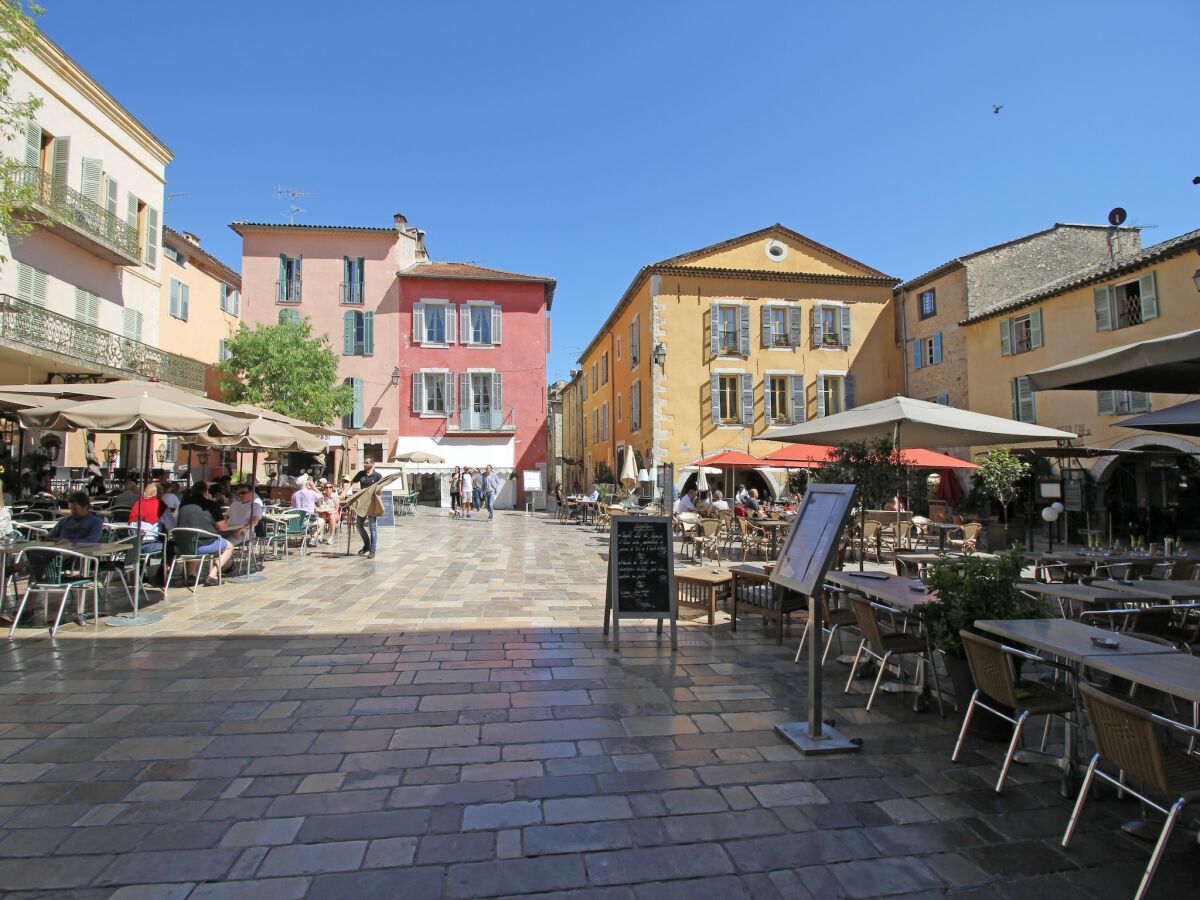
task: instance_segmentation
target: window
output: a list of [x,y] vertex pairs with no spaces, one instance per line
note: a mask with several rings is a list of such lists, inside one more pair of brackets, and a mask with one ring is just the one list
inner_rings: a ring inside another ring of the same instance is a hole
[[605,402],[601,404],[600,413],[600,437],[601,441],[607,441],[609,438],[609,404]]
[[591,377],[591,392],[594,396],[600,384],[599,379],[599,368],[598,363],[593,363]]
[[836,414],[853,408],[856,404],[854,376],[847,374],[825,373],[818,376],[816,386],[817,415],[821,417]]
[[784,423],[792,421],[789,412],[791,405],[791,378],[787,376],[768,376],[765,383],[766,390],[765,397],[765,408],[767,420],[772,423]]
[[187,321],[189,310],[189,296],[190,290],[189,286],[172,277],[169,284],[169,315],[180,320]]
[[440,416],[449,416],[455,408],[454,399],[455,378],[453,374],[444,370],[422,370],[413,375],[413,388],[412,409],[417,415]]
[[635,316],[630,324],[629,343],[629,351],[630,369],[635,368],[639,365],[641,356],[640,349],[640,316]]
[[764,307],[762,315],[764,320],[763,329],[763,341],[765,347],[787,347],[791,345],[788,327],[788,314],[789,310],[785,307]]
[[281,302],[296,303],[301,302],[302,290],[302,256],[291,256],[284,254],[279,254],[279,260],[276,301]]
[[1012,418],[1018,421],[1026,423],[1034,423],[1036,419],[1036,412],[1034,396],[1026,377],[1022,376],[1011,379],[1012,407]]
[[488,370],[477,370],[462,374],[460,401],[460,426],[469,429],[496,429],[503,423],[503,416],[501,374]]
[[474,302],[461,307],[461,342],[466,345],[483,346],[492,346],[501,344],[502,320],[500,305],[490,302]]
[[599,409],[593,409],[592,414],[592,443],[596,443],[600,440],[599,421]]
[[739,399],[740,387],[738,375],[719,375],[719,421],[724,424],[740,423]]
[[281,325],[285,323],[296,324],[300,324],[300,315],[298,310],[292,309],[280,309],[278,315],[278,321]]
[[1042,310],[1036,309],[1029,313],[1000,320],[1000,334],[1001,356],[1025,353],[1043,346]]
[[175,248],[169,245],[165,244],[163,246],[163,255],[181,267],[185,265],[185,257]]
[[220,307],[222,311],[233,316],[239,316],[240,312],[240,291],[232,288],[227,284],[223,282],[220,285]]
[[140,341],[142,336],[142,332],[143,316],[141,312],[127,307],[122,310],[123,316],[123,335],[131,340]]
[[851,312],[850,307],[825,304],[814,305],[812,316],[812,343],[814,347],[835,348],[844,349],[849,347],[851,342]]
[[715,309],[714,325],[715,343],[714,355],[740,355],[739,307],[731,305],[718,305]]
[[364,421],[364,387],[362,379],[353,377],[345,378],[343,383],[351,388],[353,400],[353,406],[351,411],[342,417],[342,429],[362,429]]
[[226,339],[223,338],[218,341],[218,362],[224,362],[231,357],[226,345]]
[[1150,399],[1148,393],[1135,391],[1113,390],[1102,390],[1097,392],[1097,399],[1098,415],[1103,416],[1136,414],[1150,412]]
[[921,293],[919,300],[919,318],[923,320],[936,314],[937,310],[936,305],[936,296],[934,288]]
[[622,407],[622,395],[617,392],[615,399],[615,415],[616,421],[621,421],[623,412]]
[[343,356],[373,356],[373,312],[361,312],[347,309],[344,313],[344,341]]
[[17,262],[17,290],[18,298],[24,301],[45,308],[46,300],[47,276],[45,272],[21,262]]
[[917,338],[912,341],[913,361],[913,367],[917,369],[942,363],[942,336],[940,331],[927,338]]
[[424,300],[413,304],[413,344],[443,346],[454,342],[454,309],[445,301]]
[[635,380],[631,385],[630,389],[629,404],[629,427],[631,432],[636,432],[640,430],[641,426],[641,380]]
[[364,300],[364,257],[343,257],[343,278],[340,286],[341,292],[341,302],[348,304],[362,304]]
[[617,335],[615,342],[615,358],[619,361],[622,357],[622,340],[620,335]]
[[1158,317],[1158,309],[1155,272],[1151,271],[1135,280],[1118,285],[1094,288],[1096,327],[1098,331],[1111,330],[1134,326]]
[[608,375],[609,365],[608,354],[606,350],[601,356],[600,367],[600,383],[602,386],[608,383]]
[[754,400],[752,375],[742,372],[715,372],[710,375],[711,417],[714,426],[733,425],[744,426],[752,424]]

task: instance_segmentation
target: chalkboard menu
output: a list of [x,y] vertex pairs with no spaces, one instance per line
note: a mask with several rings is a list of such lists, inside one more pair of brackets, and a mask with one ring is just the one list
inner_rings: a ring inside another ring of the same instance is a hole
[[606,601],[604,634],[608,633],[610,612],[612,617],[614,648],[619,648],[619,624],[621,618],[659,619],[658,634],[662,634],[662,620],[670,619],[672,635],[672,648],[676,646],[676,603],[673,564],[673,539],[671,517],[630,515],[612,517],[610,529],[609,571]]
[[393,495],[390,490],[384,490],[379,493],[383,508],[383,514],[377,518],[377,526],[395,526],[395,513]]

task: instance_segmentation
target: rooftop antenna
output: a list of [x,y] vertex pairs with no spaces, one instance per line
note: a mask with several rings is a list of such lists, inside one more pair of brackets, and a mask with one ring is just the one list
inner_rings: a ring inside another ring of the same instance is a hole
[[276,186],[275,191],[275,195],[276,199],[289,198],[289,206],[288,210],[289,218],[289,224],[295,224],[295,218],[296,214],[306,212],[303,208],[298,207],[296,200],[301,197],[309,196],[312,194],[301,189],[288,188],[281,186]]
[[180,197],[187,196],[189,192],[178,192],[174,193],[170,193],[165,196],[165,201],[170,201]]

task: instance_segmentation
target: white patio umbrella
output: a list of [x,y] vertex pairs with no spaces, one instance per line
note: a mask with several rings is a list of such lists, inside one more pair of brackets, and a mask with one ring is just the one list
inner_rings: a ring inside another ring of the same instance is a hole
[[633,448],[629,445],[626,449],[619,479],[623,486],[631,493],[638,480],[638,470],[635,456]]
[[696,480],[696,489],[700,492],[705,492],[709,490],[709,488],[706,471],[707,467],[700,467],[697,473]]

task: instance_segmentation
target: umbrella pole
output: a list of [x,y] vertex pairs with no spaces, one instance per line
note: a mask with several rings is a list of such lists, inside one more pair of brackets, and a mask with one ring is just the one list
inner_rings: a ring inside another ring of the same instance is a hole
[[[265,574],[255,573],[253,560],[255,537],[254,526],[251,526],[248,538],[245,556],[245,571],[243,575],[232,577],[228,580],[237,583],[251,583],[264,581],[268,579]],[[252,492],[250,517],[253,521],[253,503],[257,497],[256,484],[256,479],[258,455],[258,447],[252,451],[252,467],[249,478],[249,482]]]
[[15,499],[21,499],[23,491],[24,483],[22,468],[26,432],[23,425],[19,429],[17,459],[15,468],[16,472],[16,484],[14,492]]
[[[893,555],[899,554],[899,547],[898,540],[900,532],[901,518],[900,504],[896,503],[896,519],[893,536]],[[900,423],[898,419],[894,425],[893,442],[894,451],[897,455],[898,461],[902,462],[902,458],[900,452]],[[907,494],[907,468],[906,471],[906,484],[905,488]]]
[[[142,517],[144,513],[139,505],[139,517],[135,523],[136,527],[134,543],[135,555],[135,579],[133,595],[133,607],[132,616],[111,616],[106,621],[106,625],[122,627],[138,627],[155,623],[162,618],[161,614],[140,615],[140,597],[143,587],[143,570],[141,549],[143,538]],[[141,503],[145,493],[146,473],[150,466],[152,439],[152,434],[148,428],[144,433],[144,445],[143,462],[139,474],[139,504]]]

